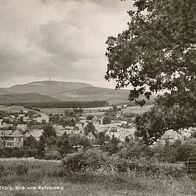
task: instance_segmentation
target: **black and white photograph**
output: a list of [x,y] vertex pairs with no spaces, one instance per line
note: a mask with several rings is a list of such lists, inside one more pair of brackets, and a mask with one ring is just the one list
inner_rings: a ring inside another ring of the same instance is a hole
[[192,196],[196,195],[196,0],[0,0],[0,196]]

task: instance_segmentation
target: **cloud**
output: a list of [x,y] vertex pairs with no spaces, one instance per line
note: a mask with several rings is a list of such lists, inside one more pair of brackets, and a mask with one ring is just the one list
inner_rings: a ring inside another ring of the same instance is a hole
[[12,84],[16,82],[29,82],[30,80],[43,79],[53,77],[53,79],[82,81],[91,82],[95,84],[105,85],[104,74],[106,70],[107,59],[104,54],[106,49],[105,43],[107,36],[116,34],[122,31],[126,26],[128,19],[126,12],[130,7],[131,1],[123,3],[118,0],[27,0],[21,0],[17,1],[13,0],[0,0],[0,7],[0,82],[0,86],[4,86]]

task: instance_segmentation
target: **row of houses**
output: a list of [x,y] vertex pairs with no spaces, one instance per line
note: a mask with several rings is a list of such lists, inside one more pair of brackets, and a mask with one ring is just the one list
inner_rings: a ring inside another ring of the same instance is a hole
[[17,115],[17,113],[13,115],[14,114],[10,114],[9,116],[4,117],[1,119],[0,120],[0,128],[9,127],[7,126],[12,126],[14,124],[23,124],[24,126],[29,123],[31,122],[42,123],[43,121],[47,123],[49,122],[49,116],[43,113],[38,113],[40,112],[33,113],[35,114],[30,113],[26,112],[28,113],[18,113]]

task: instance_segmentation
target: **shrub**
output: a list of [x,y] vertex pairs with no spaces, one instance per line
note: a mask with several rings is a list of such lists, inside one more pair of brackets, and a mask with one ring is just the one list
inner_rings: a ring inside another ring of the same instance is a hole
[[20,176],[25,175],[27,174],[28,170],[28,166],[26,165],[17,165],[16,170],[16,175]]
[[2,165],[0,165],[0,178],[2,176],[6,176],[7,175],[6,168]]
[[164,145],[159,145],[157,146],[153,149],[155,153],[155,157],[161,162],[166,162],[173,163],[181,161],[186,161],[190,156],[190,154],[194,153],[196,148],[196,144],[192,141],[190,141],[188,140],[182,143],[181,141],[177,140],[173,143],[171,143],[167,141],[166,142]]
[[102,152],[101,150],[96,150],[90,149],[84,154],[84,158],[86,161],[86,165],[87,163],[86,167],[93,170],[99,169],[103,167],[106,163],[107,159],[108,158],[107,153]]
[[112,155],[109,160],[109,165],[113,167],[111,168],[113,168],[119,172],[127,172],[127,171],[129,168],[129,161],[123,158],[119,158],[121,157],[118,155]]
[[84,153],[80,153],[82,152],[78,153],[68,154],[63,160],[63,165],[66,173],[78,172],[83,171],[86,169],[87,165],[87,163],[84,157]]
[[121,158],[128,159],[136,158],[139,159],[143,158],[148,159],[152,157],[153,156],[153,152],[150,147],[145,144],[144,143],[139,141],[140,142],[136,141],[137,142],[130,141],[128,145],[125,147],[118,153]]
[[63,160],[63,164],[65,171],[65,172],[69,173],[76,172],[83,172],[87,170],[97,171],[101,168],[101,171],[112,172],[110,171],[123,172],[135,171],[137,174],[141,174],[154,175],[159,177],[164,175],[173,177],[177,178],[185,175],[185,170],[182,166],[170,164],[164,164],[156,163],[154,159],[144,158],[127,158],[127,159],[117,154],[114,154],[111,156],[99,150],[97,151],[91,149],[85,152],[70,154],[65,158]]
[[104,153],[100,150],[96,150],[90,149],[85,152],[74,153],[72,154],[67,155],[67,157],[63,159],[63,163],[64,167],[67,172],[78,172],[86,170],[86,169],[91,170],[97,170],[104,167],[106,165],[107,161],[108,158],[107,153]]
[[60,153],[61,152],[59,152],[55,150],[49,152],[45,155],[44,159],[49,160],[60,160],[62,157]]

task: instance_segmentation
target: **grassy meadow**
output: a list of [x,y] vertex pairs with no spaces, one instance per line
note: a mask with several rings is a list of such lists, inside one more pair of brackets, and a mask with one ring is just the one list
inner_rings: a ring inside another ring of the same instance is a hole
[[[165,196],[196,195],[196,187],[194,181],[189,178],[186,174],[177,178],[161,174],[157,175],[146,175],[145,173],[132,171],[124,173],[100,171],[92,172],[94,171],[88,171],[76,173],[66,173],[62,164],[62,162],[56,161],[26,160],[17,160],[15,159],[5,160],[0,159],[0,196],[59,196],[63,195],[70,196],[111,196],[115,195],[148,196]],[[60,187],[56,190],[47,190],[47,187]],[[8,187],[14,190],[2,190]],[[42,190],[39,186],[44,187]],[[22,189],[24,190],[17,190]]]
[[129,106],[125,109],[122,110],[123,113],[130,113],[137,114],[141,114],[148,111],[152,106],[153,108],[153,105],[144,105],[143,107],[137,106]]

